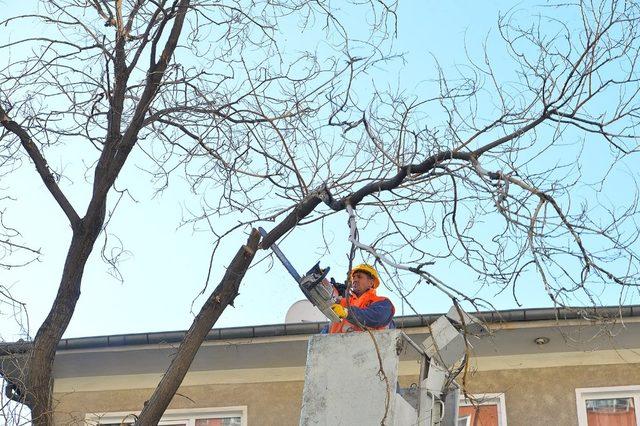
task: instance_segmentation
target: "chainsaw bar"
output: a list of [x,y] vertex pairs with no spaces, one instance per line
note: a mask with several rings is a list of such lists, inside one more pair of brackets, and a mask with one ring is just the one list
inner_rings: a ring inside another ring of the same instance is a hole
[[[330,282],[325,278],[329,268],[322,270],[317,263],[307,274],[301,276],[277,245],[274,242],[270,247],[278,259],[289,273],[296,281],[300,289],[308,300],[322,312],[327,318],[333,322],[337,322],[341,320],[330,307],[337,302],[338,293]],[[258,229],[263,238],[267,233],[264,228],[260,227]]]

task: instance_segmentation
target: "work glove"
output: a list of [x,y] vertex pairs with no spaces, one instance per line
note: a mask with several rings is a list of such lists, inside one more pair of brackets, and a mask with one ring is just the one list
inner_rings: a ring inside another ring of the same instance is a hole
[[347,317],[348,315],[348,311],[346,308],[339,304],[334,304],[330,307],[333,311],[338,317],[342,319]]

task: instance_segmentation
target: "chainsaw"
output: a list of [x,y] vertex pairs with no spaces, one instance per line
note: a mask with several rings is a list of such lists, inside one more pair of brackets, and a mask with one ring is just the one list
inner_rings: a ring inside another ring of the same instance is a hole
[[[326,278],[330,268],[321,268],[319,262],[314,265],[305,275],[301,276],[277,245],[275,243],[271,245],[271,249],[292,277],[295,279],[306,298],[324,314],[327,318],[333,322],[339,322],[340,318],[335,314],[331,308],[333,304],[338,303],[338,299],[340,295],[333,283]],[[268,234],[262,227],[258,227],[259,231],[263,237]]]

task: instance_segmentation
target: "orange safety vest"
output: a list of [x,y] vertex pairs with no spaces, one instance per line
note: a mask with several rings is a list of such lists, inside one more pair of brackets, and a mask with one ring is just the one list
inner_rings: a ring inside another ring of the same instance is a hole
[[[388,300],[386,297],[377,296],[375,288],[371,288],[360,296],[352,295],[349,300],[349,304],[347,306],[347,299],[344,298],[340,300],[339,304],[345,307],[350,306],[356,307],[362,309],[366,308],[373,303],[381,301]],[[356,331],[365,331],[361,328],[351,323],[345,318],[338,322],[332,322],[329,329],[329,333],[342,333]],[[388,323],[387,325],[379,327],[369,327],[367,328],[379,330],[390,328]],[[392,304],[392,315],[395,314],[395,309]]]

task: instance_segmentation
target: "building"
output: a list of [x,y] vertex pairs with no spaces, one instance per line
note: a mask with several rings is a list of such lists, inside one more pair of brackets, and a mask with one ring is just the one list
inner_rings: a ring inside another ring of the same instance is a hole
[[[613,308],[585,309],[534,309],[502,311],[477,315],[493,330],[488,337],[470,339],[473,347],[469,372],[458,378],[475,401],[462,400],[460,425],[473,425],[473,416],[479,416],[477,425],[640,425],[640,414],[637,409],[640,399],[640,305]],[[261,326],[213,329],[202,346],[178,393],[167,410],[164,424],[203,426],[226,425],[297,425],[300,413],[308,336],[319,332],[323,323],[293,323]],[[68,339],[61,341],[55,363],[54,399],[56,424],[120,424],[127,414],[138,413],[163,373],[185,332],[163,332]],[[396,317],[396,324],[415,342],[423,342],[429,325],[438,315]],[[401,363],[401,386],[408,386],[417,379],[416,363],[408,360]],[[5,356],[2,363],[3,373],[8,375],[9,357]],[[351,396],[345,391],[345,404]]]

